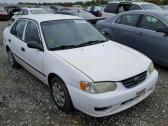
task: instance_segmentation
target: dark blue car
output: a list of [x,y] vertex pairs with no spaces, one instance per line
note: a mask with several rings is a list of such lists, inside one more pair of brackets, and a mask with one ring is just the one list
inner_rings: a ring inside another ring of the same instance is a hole
[[98,22],[96,26],[100,31],[104,32],[107,37],[108,37],[112,40],[128,46],[137,50],[143,53],[152,59],[156,63],[160,64],[161,65],[168,66],[168,11],[144,11],[140,10],[142,11],[133,11],[121,13],[112,17],[112,18],[101,21]]

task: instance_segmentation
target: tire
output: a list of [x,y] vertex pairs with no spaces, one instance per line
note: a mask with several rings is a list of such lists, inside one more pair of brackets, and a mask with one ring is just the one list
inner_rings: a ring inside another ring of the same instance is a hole
[[13,67],[11,68],[16,68],[16,69],[20,68],[20,64],[16,61],[12,52],[11,51],[10,49],[8,52],[8,60],[9,64]]
[[50,86],[51,90],[51,92],[54,102],[60,110],[65,111],[63,112],[68,112],[72,110],[73,109],[73,105],[68,91],[67,88],[62,80],[57,77],[53,77],[51,80]]

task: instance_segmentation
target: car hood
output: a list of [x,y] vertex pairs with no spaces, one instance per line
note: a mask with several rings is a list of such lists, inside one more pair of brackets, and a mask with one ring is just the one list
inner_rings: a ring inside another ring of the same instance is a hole
[[111,41],[109,41],[104,43],[83,47],[79,48],[56,51],[54,53],[61,58],[79,70],[84,73],[88,76],[94,81],[120,81],[130,77],[134,76],[143,72],[146,71],[149,64],[150,60],[141,54],[136,51],[125,46]]

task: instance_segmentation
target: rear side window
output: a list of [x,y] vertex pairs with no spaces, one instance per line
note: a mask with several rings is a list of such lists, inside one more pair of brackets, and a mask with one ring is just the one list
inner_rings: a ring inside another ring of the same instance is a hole
[[22,15],[28,15],[28,10],[24,9]]
[[40,38],[37,25],[35,22],[28,21],[28,22],[25,33],[25,41],[26,43],[31,42],[38,42],[36,43],[40,44]]
[[133,4],[131,5],[129,10],[142,10],[140,6],[138,5]]
[[130,26],[136,26],[137,23],[140,15],[132,14],[126,14],[128,15],[123,15],[118,18],[115,22],[116,23]]
[[167,28],[167,26],[159,19],[155,17],[151,16],[144,16],[141,27],[145,29],[154,30],[155,31],[161,28]]
[[117,10],[119,6],[119,3],[108,3],[104,10],[104,12],[111,13],[117,13]]
[[24,29],[27,21],[25,20],[18,20],[13,26],[11,30],[11,34],[12,34],[18,38],[22,40]]

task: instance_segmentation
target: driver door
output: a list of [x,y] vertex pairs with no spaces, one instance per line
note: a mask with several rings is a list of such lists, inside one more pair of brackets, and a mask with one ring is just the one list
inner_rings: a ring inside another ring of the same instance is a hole
[[[24,58],[25,62],[25,65],[30,72],[43,81],[44,81],[45,77],[45,75],[43,73],[43,56],[44,52],[37,49],[29,48],[27,45],[25,48],[24,54],[25,54]],[[39,28],[37,23],[33,21],[28,21],[26,28],[24,37],[24,41],[27,43],[32,42],[36,42],[37,44],[41,44],[42,46],[42,42],[40,36]]]

